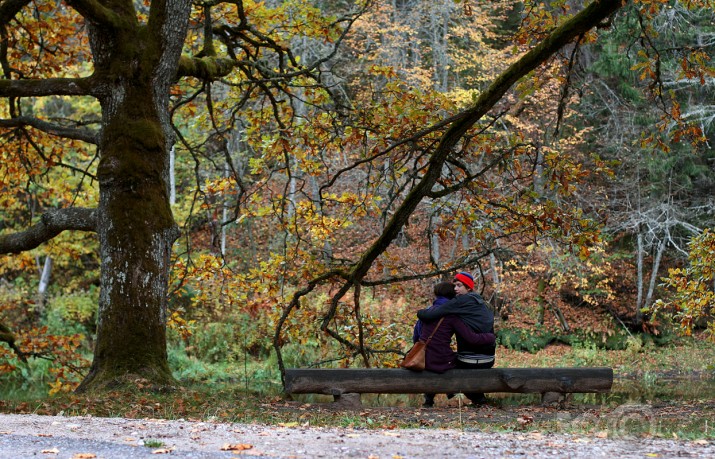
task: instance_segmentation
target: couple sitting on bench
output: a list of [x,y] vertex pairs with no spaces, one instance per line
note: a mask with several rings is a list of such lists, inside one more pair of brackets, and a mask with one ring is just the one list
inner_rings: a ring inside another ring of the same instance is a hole
[[[418,311],[417,315],[419,319],[414,327],[413,342],[420,340],[425,341],[431,336],[426,350],[425,369],[437,373],[443,373],[453,368],[472,369],[482,369],[491,368],[495,362],[494,315],[480,295],[473,291],[474,285],[473,277],[469,273],[459,272],[452,282],[442,282],[434,286],[435,299],[431,307]],[[483,404],[487,401],[483,393],[466,393],[465,396],[475,405]],[[433,407],[435,394],[426,392],[424,407]],[[456,335],[457,349],[456,354],[451,347],[452,335]]]

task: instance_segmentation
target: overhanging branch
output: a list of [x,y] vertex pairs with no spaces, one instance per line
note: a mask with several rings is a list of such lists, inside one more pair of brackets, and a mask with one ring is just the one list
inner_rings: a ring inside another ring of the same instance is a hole
[[94,91],[96,86],[94,77],[89,77],[85,78],[54,78],[40,79],[0,80],[0,97],[39,97],[56,95],[71,96],[95,96]]
[[87,129],[83,129],[64,126],[58,124],[52,123],[32,117],[23,116],[9,119],[0,119],[0,128],[16,128],[28,126],[32,127],[49,134],[68,139],[80,140],[95,145],[97,144],[97,133]]
[[597,0],[555,30],[538,45],[524,55],[497,78],[480,96],[472,107],[464,112],[462,116],[446,131],[430,160],[428,169],[420,182],[412,189],[386,226],[382,234],[364,254],[360,261],[353,268],[351,277],[354,283],[360,282],[379,255],[385,251],[422,199],[429,194],[441,174],[442,168],[450,153],[467,131],[483,117],[503,96],[516,82],[544,62],[565,45],[599,24],[624,5],[624,0]]
[[39,222],[26,230],[12,234],[0,235],[0,254],[19,253],[36,248],[41,244],[50,240],[65,230],[96,231],[96,209],[84,208],[68,208],[64,209],[54,209],[43,214]]
[[359,284],[366,275],[377,258],[386,250],[422,200],[431,193],[433,187],[441,175],[443,166],[458,143],[464,136],[483,116],[487,114],[514,84],[542,64],[565,45],[599,24],[628,2],[624,0],[596,0],[583,10],[557,28],[540,43],[520,58],[495,79],[489,87],[481,94],[472,107],[456,116],[454,122],[444,134],[430,159],[425,173],[421,180],[412,188],[386,225],[380,237],[364,252],[362,257],[353,267],[345,285],[335,294],[331,301],[331,307],[323,321],[323,328],[331,321],[335,314],[339,301],[347,292],[350,286]]

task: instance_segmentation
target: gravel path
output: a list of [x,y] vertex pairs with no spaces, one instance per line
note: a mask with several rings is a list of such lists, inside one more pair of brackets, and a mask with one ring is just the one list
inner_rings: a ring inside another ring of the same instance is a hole
[[35,458],[87,459],[96,458],[155,458],[163,456],[179,458],[229,458],[246,457],[283,458],[312,458],[329,457],[377,459],[424,458],[505,458],[544,457],[563,458],[586,457],[626,458],[715,457],[715,443],[704,441],[682,441],[658,439],[612,439],[558,434],[520,433],[491,434],[467,431],[426,429],[370,430],[339,428],[289,427],[166,420],[25,415],[0,415],[0,459]]

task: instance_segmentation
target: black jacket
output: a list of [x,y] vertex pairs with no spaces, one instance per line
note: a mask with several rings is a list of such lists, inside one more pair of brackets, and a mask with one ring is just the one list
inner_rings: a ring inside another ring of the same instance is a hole
[[[422,309],[417,312],[418,318],[426,322],[437,320],[441,317],[451,314],[457,315],[473,330],[478,333],[494,333],[494,316],[491,310],[483,299],[478,293],[471,292],[467,294],[458,296],[437,308],[431,309]],[[465,343],[458,339],[458,352],[465,352],[477,354],[494,355],[495,351],[495,345],[472,346]]]

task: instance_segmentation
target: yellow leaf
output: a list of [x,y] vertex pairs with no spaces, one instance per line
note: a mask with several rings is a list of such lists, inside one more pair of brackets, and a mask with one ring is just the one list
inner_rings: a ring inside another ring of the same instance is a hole
[[253,445],[247,444],[224,444],[221,448],[222,451],[241,451],[251,449],[253,448]]

